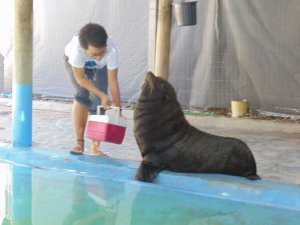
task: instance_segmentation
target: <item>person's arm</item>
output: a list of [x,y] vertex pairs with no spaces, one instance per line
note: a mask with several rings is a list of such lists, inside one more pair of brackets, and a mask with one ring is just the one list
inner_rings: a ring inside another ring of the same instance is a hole
[[114,69],[112,70],[108,70],[108,82],[112,99],[112,103],[113,102],[115,106],[120,107],[121,107],[120,97],[120,93],[118,81],[118,69]]
[[78,84],[79,85],[84,88],[96,95],[97,97],[101,99],[101,103],[105,110],[106,109],[108,108],[110,104],[110,100],[108,96],[103,92],[97,88],[94,84],[85,77],[85,72],[84,68],[72,67],[73,73],[75,77],[75,79]]

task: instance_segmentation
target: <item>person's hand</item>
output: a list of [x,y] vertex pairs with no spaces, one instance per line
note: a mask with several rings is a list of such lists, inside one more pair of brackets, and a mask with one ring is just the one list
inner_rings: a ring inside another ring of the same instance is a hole
[[113,102],[112,105],[112,106],[119,107],[120,109],[120,110],[119,114],[120,118],[127,120],[127,117],[122,114],[122,110],[121,107],[120,106],[116,106]]
[[111,100],[109,96],[104,94],[101,96],[101,104],[104,109],[104,110],[108,110],[110,106],[111,102]]

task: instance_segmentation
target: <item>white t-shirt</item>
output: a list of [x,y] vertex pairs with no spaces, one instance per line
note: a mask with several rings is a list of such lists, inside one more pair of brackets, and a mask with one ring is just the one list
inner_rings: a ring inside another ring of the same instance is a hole
[[111,70],[115,69],[119,67],[118,53],[114,43],[113,42],[109,37],[107,40],[107,48],[106,46],[107,53],[105,53],[104,57],[99,61],[89,57],[89,56],[84,49],[80,46],[79,37],[78,35],[75,35],[70,42],[66,45],[65,50],[65,55],[69,58],[68,60],[71,66],[73,66],[79,68],[98,68],[100,69],[106,66],[107,66],[107,69]]

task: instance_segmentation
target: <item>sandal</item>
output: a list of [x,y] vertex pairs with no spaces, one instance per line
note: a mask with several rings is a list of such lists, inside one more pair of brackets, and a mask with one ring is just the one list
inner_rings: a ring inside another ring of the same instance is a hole
[[84,151],[84,140],[82,139],[77,139],[76,142],[76,144],[70,152],[72,154],[78,155],[82,155]]

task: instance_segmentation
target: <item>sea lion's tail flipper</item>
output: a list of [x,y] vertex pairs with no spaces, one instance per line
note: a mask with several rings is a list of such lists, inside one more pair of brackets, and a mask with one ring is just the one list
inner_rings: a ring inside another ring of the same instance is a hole
[[163,170],[161,165],[161,161],[156,154],[146,154],[148,155],[144,156],[143,160],[140,165],[136,174],[136,179],[140,181],[149,182],[153,182],[153,181],[159,172]]

